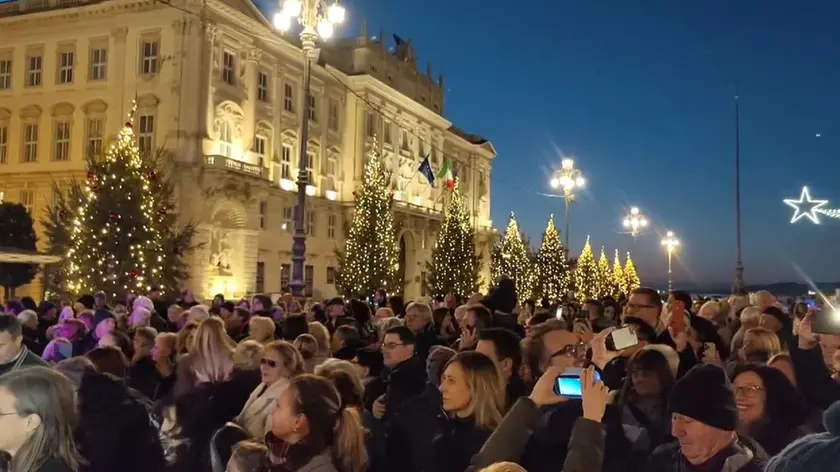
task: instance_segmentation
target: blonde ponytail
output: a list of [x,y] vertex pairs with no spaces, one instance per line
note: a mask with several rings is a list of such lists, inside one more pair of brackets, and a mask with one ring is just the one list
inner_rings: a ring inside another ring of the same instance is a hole
[[334,455],[336,460],[341,466],[342,472],[364,472],[368,464],[368,454],[366,448],[365,438],[366,432],[362,425],[360,411],[355,407],[346,407],[341,410],[335,438]]

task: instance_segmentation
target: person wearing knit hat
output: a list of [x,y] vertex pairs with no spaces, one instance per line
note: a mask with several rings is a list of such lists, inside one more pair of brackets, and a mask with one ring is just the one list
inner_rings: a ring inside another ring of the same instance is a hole
[[764,472],[835,472],[840,469],[837,462],[840,457],[840,401],[833,403],[825,412],[823,420],[827,432],[805,436],[793,442],[768,462]]
[[671,415],[671,432],[678,442],[660,446],[651,455],[647,470],[658,471],[686,470],[698,466],[707,472],[761,472],[767,456],[758,444],[747,438],[739,437],[735,430],[738,423],[738,413],[731,384],[724,369],[714,365],[698,365],[687,372],[673,387],[668,404]]

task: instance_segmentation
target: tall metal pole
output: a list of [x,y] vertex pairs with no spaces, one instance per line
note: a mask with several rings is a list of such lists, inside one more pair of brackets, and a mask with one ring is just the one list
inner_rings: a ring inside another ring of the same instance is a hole
[[566,259],[569,259],[570,250],[569,246],[570,242],[570,205],[571,195],[567,193],[565,196],[565,243]]
[[734,292],[739,293],[745,289],[743,272],[744,268],[742,263],[741,240],[741,213],[740,190],[740,139],[739,116],[739,96],[736,91],[735,100],[735,190],[736,234],[736,255]]
[[668,266],[667,270],[668,280],[668,291],[670,294],[673,290],[672,281],[672,255],[673,251],[669,246],[667,254],[667,260]]
[[[304,53],[303,80],[300,107],[299,149],[297,205],[294,210],[294,218],[295,230],[293,238],[292,255],[292,273],[289,285],[295,298],[302,300],[305,296],[305,284],[304,275],[306,244],[305,212],[306,190],[308,183],[308,157],[307,150],[311,72],[311,65],[315,50],[315,42],[317,34],[312,26],[305,25],[300,36]],[[308,15],[309,2],[305,2],[304,15]]]

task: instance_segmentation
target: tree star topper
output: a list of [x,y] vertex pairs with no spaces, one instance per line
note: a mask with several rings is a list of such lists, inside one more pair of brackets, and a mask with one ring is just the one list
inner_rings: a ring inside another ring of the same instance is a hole
[[798,200],[792,199],[785,199],[783,202],[795,210],[791,223],[795,223],[804,217],[808,219],[815,224],[820,224],[819,215],[821,214],[833,218],[840,218],[840,210],[836,209],[822,208],[829,203],[829,200],[822,200],[812,199],[808,187],[804,186],[801,191],[800,196]]

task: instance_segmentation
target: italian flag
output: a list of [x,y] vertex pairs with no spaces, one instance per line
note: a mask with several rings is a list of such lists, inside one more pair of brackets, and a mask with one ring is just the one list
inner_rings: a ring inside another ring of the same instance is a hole
[[451,166],[449,160],[445,160],[443,166],[439,171],[436,176],[437,179],[441,179],[449,190],[454,190],[454,179]]

